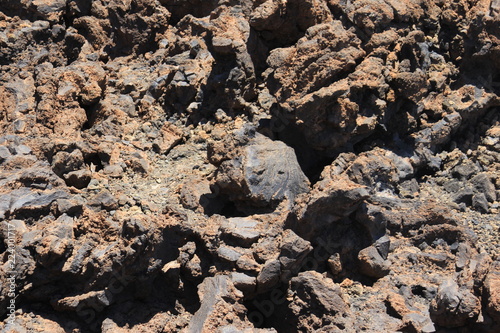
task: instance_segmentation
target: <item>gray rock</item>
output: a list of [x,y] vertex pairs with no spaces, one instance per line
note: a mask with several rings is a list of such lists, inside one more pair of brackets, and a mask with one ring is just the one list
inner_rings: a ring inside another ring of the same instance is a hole
[[118,207],[118,202],[114,196],[107,190],[102,190],[92,198],[89,200],[88,205],[95,208],[109,210],[107,211],[116,210]]
[[498,260],[492,264],[490,269],[486,277],[484,282],[484,286],[483,299],[486,305],[486,311],[496,324],[496,325],[500,325],[500,292],[499,294],[500,286],[500,261]]
[[18,146],[14,146],[13,149],[14,154],[21,155],[28,155],[32,153],[32,152],[31,148],[25,145],[16,145]]
[[286,198],[293,201],[296,196],[309,190],[309,181],[302,171],[297,161],[294,150],[280,141],[273,141],[257,132],[252,128],[244,128],[236,131],[221,142],[215,144],[209,148],[209,160],[214,164],[219,166],[216,178],[216,183],[221,193],[227,195],[231,201],[261,207],[274,205]]
[[115,178],[119,178],[123,176],[123,172],[124,172],[123,168],[119,165],[118,164],[114,164],[112,165],[107,165],[103,170],[103,172],[111,177]]
[[84,164],[84,158],[82,153],[78,148],[70,153],[64,151],[60,151],[55,154],[52,161],[52,169],[58,176],[62,177],[65,173],[78,170],[82,168]]
[[483,193],[488,202],[492,202],[496,200],[496,194],[495,187],[487,173],[481,173],[471,178],[470,182],[474,188],[478,193]]
[[63,176],[66,181],[67,186],[72,186],[78,189],[82,189],[88,186],[92,178],[92,174],[90,170],[84,169],[76,171],[72,171],[68,173]]
[[123,235],[129,239],[138,236],[145,234],[149,229],[150,225],[150,221],[149,220],[145,218],[132,217],[128,219],[127,219],[123,222],[122,231]]
[[468,160],[456,166],[452,169],[452,173],[453,177],[463,180],[469,179],[471,176],[479,171],[479,169],[475,164]]
[[308,197],[306,202],[296,202],[294,211],[288,216],[287,223],[287,227],[293,230],[300,236],[305,239],[311,239],[316,235],[322,233],[324,229],[343,218],[348,216],[359,208],[363,201],[369,197],[366,187],[355,183],[344,177],[326,178],[316,184]]
[[0,195],[0,220],[5,218],[6,214],[6,213],[10,211],[11,199],[11,195],[9,192],[8,194]]
[[417,312],[410,312],[405,314],[402,319],[405,324],[405,328],[414,330],[416,332],[436,332],[434,325],[429,317]]
[[72,216],[77,214],[82,211],[83,205],[83,199],[80,197],[74,197],[70,199],[60,199],[56,200],[56,201],[58,208],[58,212],[61,214],[66,214]]
[[19,213],[23,211],[31,210],[44,209],[48,208],[52,203],[58,199],[66,199],[69,197],[67,193],[61,190],[57,191],[50,192],[32,191],[24,189],[17,190],[12,192],[10,211],[13,213]]
[[281,278],[282,282],[287,282],[291,277],[296,275],[301,268],[304,260],[308,254],[312,251],[313,248],[309,242],[296,235],[292,230],[288,229],[284,231],[279,259],[281,266]]
[[257,281],[256,278],[243,273],[237,272],[233,272],[230,276],[233,283],[235,287],[243,292],[245,296],[250,295],[252,295],[256,290]]
[[430,315],[433,322],[441,326],[448,327],[450,328],[463,326],[469,323],[474,323],[479,315],[481,308],[480,300],[468,290],[459,287],[454,281],[450,279],[441,284],[435,297],[430,305]]
[[220,316],[220,314],[215,313],[216,305],[224,301],[224,299],[229,299],[234,298],[231,292],[232,283],[230,278],[225,275],[216,275],[218,276],[205,278],[202,283],[198,287],[198,293],[200,297],[201,306],[191,319],[186,332],[193,333],[202,332],[205,325],[214,315]]
[[25,184],[29,184],[29,186],[38,188],[49,189],[53,186],[54,187],[63,186],[65,185],[64,181],[60,178],[52,171],[47,163],[43,162],[39,162],[32,167],[27,169],[22,172],[19,178],[19,182]]
[[377,250],[382,258],[385,260],[387,259],[390,248],[390,239],[388,235],[384,235],[384,236],[380,238],[376,241],[374,245]]
[[485,194],[483,193],[477,193],[472,196],[472,207],[476,210],[482,213],[487,213],[489,212],[488,201]]
[[220,258],[227,261],[234,263],[243,255],[239,252],[231,248],[225,246],[221,246],[223,247],[218,248],[217,253],[219,257]]
[[82,270],[85,260],[88,259],[90,252],[95,248],[96,244],[93,242],[87,242],[80,246],[77,246],[74,248],[72,256],[66,261],[61,271],[64,273],[78,274]]
[[324,320],[319,319],[319,324],[324,323],[326,319],[328,322],[342,325],[344,327],[352,327],[352,320],[349,306],[345,301],[340,286],[334,283],[331,279],[323,277],[320,273],[312,271],[300,272],[298,276],[291,279],[290,284],[290,289],[294,295],[294,299],[289,307],[293,314],[297,317],[316,317],[310,314],[314,314]]
[[462,203],[467,204],[465,205],[470,206],[472,203],[472,198],[474,194],[473,190],[470,188],[466,188],[453,195],[452,199],[454,202],[459,204]]
[[57,222],[52,225],[47,230],[51,236],[52,235],[53,235],[61,239],[73,239],[74,235],[73,231],[74,227],[74,219],[65,214],[63,214],[55,221]]
[[425,144],[429,147],[440,145],[447,143],[450,139],[452,134],[457,130],[462,122],[462,117],[458,112],[454,112],[454,113],[446,115],[444,118],[437,122],[431,127],[423,130],[419,133],[417,141],[421,143]]
[[281,270],[281,264],[279,260],[268,260],[264,265],[264,266],[260,272],[257,277],[257,292],[262,293],[270,290],[277,285],[280,280]]
[[470,246],[466,243],[460,243],[457,248],[456,261],[455,265],[457,269],[463,269],[467,264],[470,259],[471,261],[471,250]]
[[24,133],[26,128],[26,123],[24,120],[20,119],[16,119],[13,123],[14,131],[17,133]]
[[389,273],[390,269],[389,262],[383,258],[380,254],[378,250],[375,246],[369,246],[359,252],[358,256],[359,262],[359,267],[361,272],[366,275],[375,278],[379,278],[383,277]]
[[113,300],[113,293],[109,291],[105,290],[99,291],[92,291],[81,295],[63,298],[55,302],[54,308],[59,311],[74,311],[78,312],[89,308],[94,309],[100,311],[112,304]]
[[10,158],[11,156],[11,154],[9,150],[6,146],[0,146],[0,164],[4,162]]
[[342,261],[341,261],[339,253],[336,253],[331,256],[330,257],[327,262],[331,273],[335,276],[339,275],[342,272],[343,268]]
[[387,222],[385,217],[381,210],[380,206],[367,203],[362,203],[356,213],[356,220],[364,226],[369,233],[373,241],[383,236],[386,232]]
[[249,247],[258,240],[260,236],[260,232],[256,230],[258,225],[258,221],[248,218],[242,218],[237,217],[233,218],[230,218],[224,221],[221,227],[221,230],[223,237],[229,238],[229,242],[237,246]]

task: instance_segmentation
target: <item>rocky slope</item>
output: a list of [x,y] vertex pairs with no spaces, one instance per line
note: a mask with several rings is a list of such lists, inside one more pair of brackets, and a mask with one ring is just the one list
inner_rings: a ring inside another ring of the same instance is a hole
[[0,4],[0,206],[1,233],[0,306],[1,330],[7,332],[469,332],[497,332],[500,322],[500,0],[256,0],[3,0]]

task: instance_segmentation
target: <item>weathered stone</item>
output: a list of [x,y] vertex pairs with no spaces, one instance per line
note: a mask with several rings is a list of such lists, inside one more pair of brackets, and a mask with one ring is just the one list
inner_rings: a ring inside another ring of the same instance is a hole
[[471,178],[470,182],[476,191],[480,194],[482,193],[484,195],[488,202],[492,202],[496,200],[496,194],[495,187],[491,180],[489,175],[485,173],[481,173]]
[[[0,296],[0,331],[75,332],[298,332],[394,332],[475,331],[496,332],[499,325],[496,279],[498,248],[500,141],[498,81],[500,76],[499,1],[346,0],[158,0],[0,0],[0,191],[1,249],[4,261],[0,274],[1,291],[10,291],[10,270],[15,271],[17,301],[14,324],[9,324],[9,292]],[[459,292],[437,292],[439,283],[452,276]]]
[[183,134],[181,130],[174,125],[167,122],[162,126],[161,131],[161,137],[152,145],[158,152],[162,154],[166,154],[176,145],[182,140]]
[[237,319],[235,313],[241,312],[232,303],[238,300],[242,295],[234,286],[229,277],[225,275],[218,275],[218,276],[206,278],[198,287],[198,292],[201,304],[200,308],[194,315],[190,321],[187,332],[204,332],[215,331],[218,326],[228,318],[232,318],[241,324],[241,319]]
[[497,260],[493,265],[484,282],[484,296],[483,296],[486,300],[486,309],[487,313],[491,316],[496,323],[496,325],[500,324],[500,264]]
[[123,168],[119,165],[118,164],[114,164],[112,165],[108,165],[105,167],[104,167],[103,171],[105,174],[115,178],[120,178],[122,177],[124,172]]
[[239,252],[231,248],[227,247],[223,246],[225,247],[220,247],[217,251],[219,258],[234,263],[241,257],[242,253]]
[[280,280],[281,270],[281,265],[279,260],[268,260],[264,265],[257,277],[257,292],[262,293],[268,291],[274,287]]
[[81,169],[83,170],[71,171],[64,175],[64,179],[65,179],[68,186],[73,186],[79,189],[85,188],[90,183],[92,176],[92,172],[91,174],[90,170],[85,169]]
[[481,308],[479,299],[467,289],[461,288],[452,280],[447,280],[441,284],[435,297],[430,306],[430,314],[433,321],[437,324],[446,327],[459,327],[475,321],[479,314]]
[[477,193],[472,196],[472,207],[478,211],[482,213],[487,213],[489,210],[488,201],[484,193]]
[[11,155],[10,151],[9,150],[6,146],[0,146],[0,163],[2,163],[6,161]]
[[311,271],[301,273],[290,281],[290,288],[293,293],[293,298],[289,306],[289,308],[299,321],[300,325],[304,325],[302,321],[305,316],[309,316],[312,320],[309,325],[319,328],[322,327],[324,320],[335,325],[331,328],[350,327],[352,320],[349,306],[345,300],[339,285],[335,284],[330,278],[324,278],[321,274]]
[[385,260],[387,259],[389,253],[390,247],[390,239],[388,235],[384,235],[384,236],[376,240],[375,244],[374,245],[377,250],[382,258]]
[[13,149],[12,148],[14,154],[23,155],[28,155],[32,153],[32,149],[29,147],[25,145],[16,145],[18,146],[14,146]]
[[359,252],[358,257],[360,264],[360,271],[364,274],[371,277],[376,278],[380,278],[386,276],[390,271],[390,266],[389,262],[382,257],[378,250],[375,246],[369,246]]
[[366,187],[356,184],[344,176],[332,178],[329,177],[322,180],[316,184],[307,199],[307,202],[296,204],[296,211],[289,216],[288,224],[299,236],[309,240],[315,234],[321,232],[321,229],[328,226],[344,217],[349,215],[355,211],[369,195]]
[[[209,151],[209,160],[219,166],[217,171],[216,184],[220,190],[220,194],[226,194],[232,202],[256,206],[265,206],[274,205],[286,198],[292,201],[299,194],[308,191],[309,183],[299,166],[293,149],[278,141],[273,141],[251,128],[243,128],[236,131],[222,142],[215,144]],[[230,154],[226,155],[227,150]]]
[[257,281],[255,277],[252,277],[246,274],[237,272],[233,272],[230,276],[233,283],[236,288],[240,290],[245,294],[243,295],[252,295],[256,290]]
[[65,173],[78,170],[84,165],[84,160],[83,155],[81,151],[77,149],[70,153],[63,151],[58,152],[54,157],[52,161],[52,169],[58,176],[62,177]]
[[332,276],[337,276],[341,273],[343,269],[342,264],[340,257],[341,256],[337,253],[335,253],[335,254],[329,257],[327,262],[331,273],[334,275]]
[[94,308],[92,309],[99,308],[103,309],[107,307],[112,304],[113,300],[113,292],[102,290],[104,291],[92,291],[85,294],[80,295],[76,296],[63,298],[54,303],[54,308],[59,311],[81,311],[85,309]]
[[110,192],[106,190],[102,190],[97,194],[90,200],[86,203],[90,206],[100,209],[110,210],[114,210],[118,208],[118,203],[116,199]]
[[221,226],[221,231],[223,236],[229,237],[230,241],[234,242],[238,246],[249,247],[258,240],[260,236],[260,232],[258,230],[258,221],[252,219],[246,218],[236,218],[230,218],[225,220]]
[[82,211],[83,203],[83,199],[81,198],[76,198],[74,197],[70,199],[60,199],[56,200],[57,206],[58,206],[58,210],[60,214],[67,214],[71,216],[77,214]]
[[10,211],[13,213],[22,213],[22,212],[47,209],[53,202],[59,199],[64,199],[68,198],[68,194],[64,191],[59,190],[59,191],[46,192],[36,191],[30,191],[27,189],[22,189],[11,192],[11,200]]
[[280,252],[279,260],[281,264],[281,280],[286,283],[292,277],[302,268],[303,262],[306,257],[313,249],[310,242],[306,241],[295,234],[292,230],[289,229],[284,231]]

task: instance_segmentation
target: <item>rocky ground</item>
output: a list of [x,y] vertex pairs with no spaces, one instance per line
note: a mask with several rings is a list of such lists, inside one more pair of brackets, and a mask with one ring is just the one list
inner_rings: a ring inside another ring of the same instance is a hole
[[500,0],[239,0],[1,0],[0,7],[0,217],[1,224],[0,315],[2,332],[451,332],[499,332],[500,309]]

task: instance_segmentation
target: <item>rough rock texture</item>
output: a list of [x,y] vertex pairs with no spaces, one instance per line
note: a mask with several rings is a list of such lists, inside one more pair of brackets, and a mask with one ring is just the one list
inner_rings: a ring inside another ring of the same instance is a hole
[[500,2],[496,0],[361,0],[351,1],[329,0],[1,0],[0,11],[0,332],[337,332],[497,332],[500,325]]

